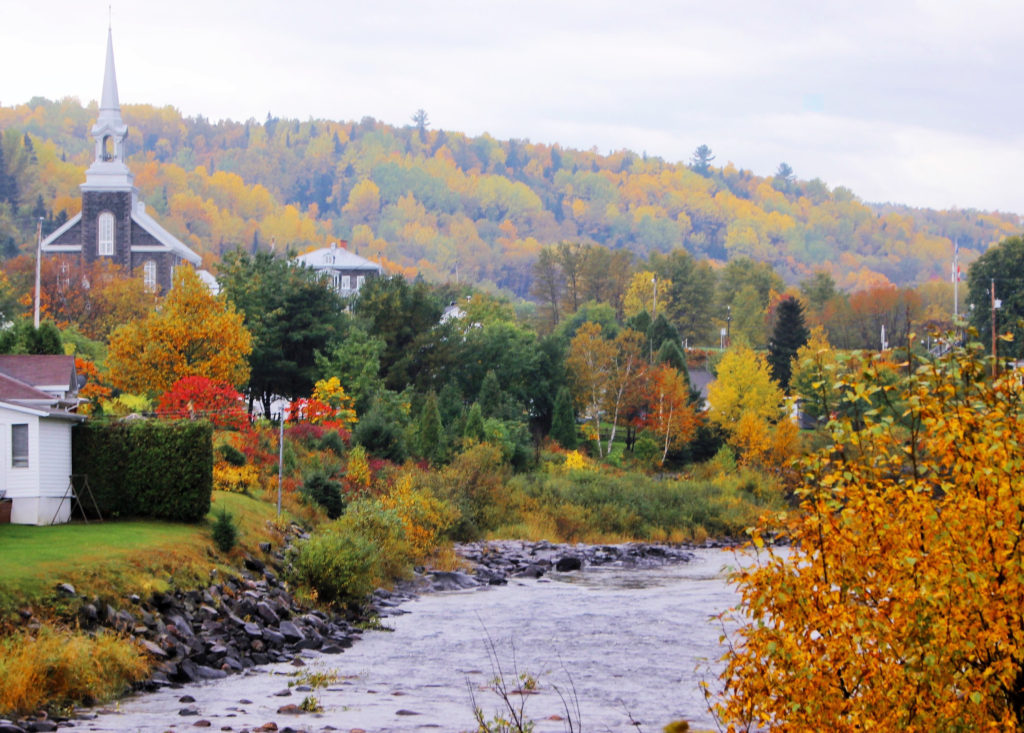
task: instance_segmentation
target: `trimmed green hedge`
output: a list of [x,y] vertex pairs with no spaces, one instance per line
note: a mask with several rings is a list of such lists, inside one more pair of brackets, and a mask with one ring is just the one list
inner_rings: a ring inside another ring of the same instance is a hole
[[[107,424],[88,422],[75,427],[72,434],[72,461],[74,474],[87,474],[90,487],[104,517],[149,517],[174,521],[199,522],[210,511],[213,467],[212,425],[205,421],[172,421],[145,420]],[[88,498],[82,497],[87,512],[93,509]]]

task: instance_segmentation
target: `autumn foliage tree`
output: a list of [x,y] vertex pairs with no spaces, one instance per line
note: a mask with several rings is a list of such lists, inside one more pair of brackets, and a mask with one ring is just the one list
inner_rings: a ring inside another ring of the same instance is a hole
[[170,389],[162,394],[156,411],[159,416],[165,419],[208,419],[215,427],[239,430],[248,425],[248,417],[244,408],[242,395],[228,383],[195,375],[181,378],[174,383]]
[[110,381],[118,388],[132,393],[161,392],[168,391],[178,379],[187,376],[202,376],[236,385],[244,384],[248,376],[249,368],[247,358],[252,348],[251,336],[244,326],[242,316],[221,296],[214,296],[190,267],[179,267],[176,272],[173,287],[158,308],[142,320],[122,326],[111,335],[108,359]]
[[660,364],[650,370],[646,384],[646,392],[648,407],[644,417],[644,425],[655,433],[661,445],[662,451],[660,463],[664,464],[670,449],[677,448],[694,437],[699,421],[691,400],[689,381],[684,373],[667,364]]
[[1020,730],[1024,724],[1024,520],[1024,495],[1019,486],[1024,467],[1024,387],[1017,371],[990,381],[982,347],[975,346],[923,364],[909,357],[896,384],[871,363],[857,380],[844,384],[846,400],[877,405],[876,409],[830,422],[831,445],[802,461],[801,511],[787,531],[789,546],[781,551],[765,547],[764,533],[777,528],[766,522],[753,537],[758,559],[735,576],[743,601],[740,628],[732,635],[723,695],[715,708],[729,730],[846,731],[881,730],[953,731]]

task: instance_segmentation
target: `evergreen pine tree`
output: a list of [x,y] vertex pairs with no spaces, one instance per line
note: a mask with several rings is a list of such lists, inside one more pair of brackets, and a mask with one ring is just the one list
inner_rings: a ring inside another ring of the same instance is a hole
[[446,458],[446,444],[445,435],[438,406],[437,395],[432,391],[427,395],[422,408],[418,428],[418,445],[420,455],[434,465],[440,465]]
[[666,342],[673,341],[677,343],[681,342],[681,338],[679,332],[668,320],[662,313],[659,313],[647,331],[648,338],[653,352],[658,352]]
[[576,421],[569,389],[563,386],[559,390],[554,404],[550,436],[554,440],[558,442],[564,449],[575,449],[578,444]]
[[482,443],[485,437],[483,417],[479,403],[474,402],[471,406],[467,417],[463,437],[468,440],[474,440]]
[[492,417],[503,417],[501,413],[502,409],[503,397],[500,385],[497,376],[493,370],[488,370],[482,383],[477,401],[483,417],[487,418]]
[[781,301],[777,307],[777,319],[769,345],[768,363],[773,377],[784,390],[788,390],[791,375],[792,361],[801,347],[808,342],[809,332],[805,324],[802,305],[796,298],[790,297]]
[[460,429],[456,434],[456,427],[460,422],[465,411],[463,395],[457,383],[453,380],[446,383],[438,396],[438,408],[441,416],[441,420],[449,435],[462,434]]
[[685,354],[677,342],[673,340],[666,340],[659,348],[656,355],[655,362],[661,364],[667,364],[681,372],[686,374],[688,382],[689,380],[688,371]]

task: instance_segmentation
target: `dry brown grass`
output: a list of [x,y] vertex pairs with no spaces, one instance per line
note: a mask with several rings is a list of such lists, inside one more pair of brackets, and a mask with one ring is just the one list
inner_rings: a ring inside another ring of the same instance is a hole
[[31,713],[45,706],[64,707],[85,702],[102,702],[122,694],[131,683],[145,679],[149,673],[149,664],[144,654],[130,641],[106,632],[92,634],[41,627],[33,636],[25,631],[0,639],[0,715],[21,715]]

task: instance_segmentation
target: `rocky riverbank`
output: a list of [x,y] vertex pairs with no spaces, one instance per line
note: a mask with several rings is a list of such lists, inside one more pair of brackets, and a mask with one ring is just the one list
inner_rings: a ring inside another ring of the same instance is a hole
[[[507,583],[512,579],[536,579],[550,572],[574,572],[589,566],[652,567],[689,561],[693,556],[688,548],[636,543],[603,546],[563,545],[546,542],[499,541],[468,544],[456,547],[468,568],[461,572],[417,572],[414,578],[391,590],[376,590],[363,616],[331,614],[299,604],[280,579],[286,568],[285,549],[261,545],[262,557],[247,555],[237,576],[217,578],[204,589],[153,594],[148,597],[131,596],[120,607],[95,599],[79,598],[70,584],[59,585],[56,592],[79,606],[77,622],[85,629],[110,628],[132,636],[155,660],[154,673],[142,690],[224,677],[256,666],[289,661],[299,665],[310,650],[330,655],[340,653],[360,637],[359,618],[402,613],[401,604],[420,593],[470,589]],[[0,721],[0,733],[54,730],[61,719],[38,719],[13,722]],[[23,612],[27,626],[33,623],[30,611]],[[84,711],[75,717],[89,717]]]

